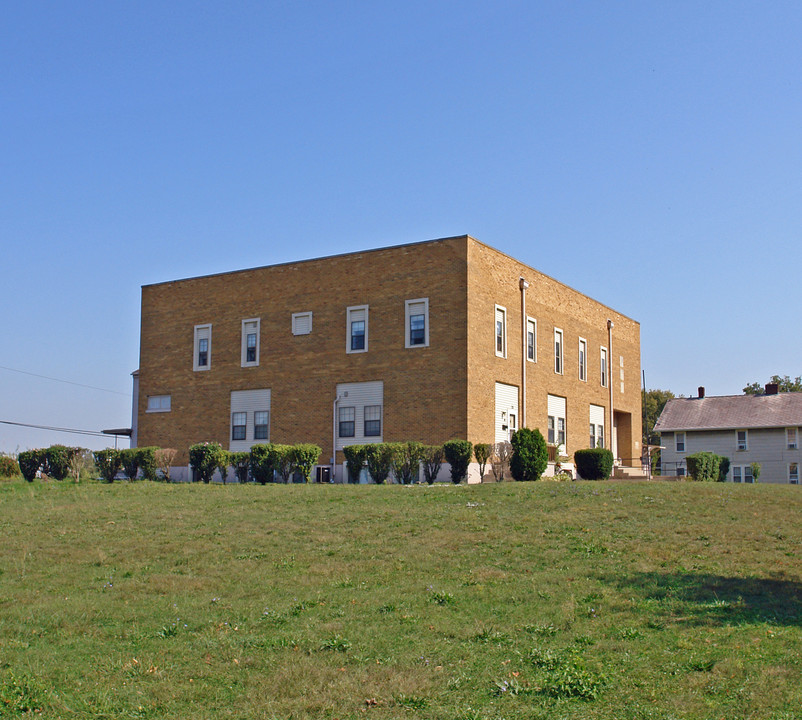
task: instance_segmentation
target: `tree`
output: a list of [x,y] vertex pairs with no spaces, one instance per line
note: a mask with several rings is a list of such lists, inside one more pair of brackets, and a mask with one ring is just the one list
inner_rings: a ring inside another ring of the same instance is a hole
[[247,451],[242,451],[238,452],[229,452],[229,461],[234,468],[238,483],[243,484],[247,484],[250,464],[250,453]]
[[102,477],[107,483],[112,483],[114,479],[121,467],[121,459],[119,450],[111,448],[106,449],[94,452],[94,456],[95,462]]
[[343,453],[346,459],[346,465],[348,476],[348,482],[354,484],[360,483],[360,475],[366,459],[366,446],[362,445],[350,445],[343,447]]
[[496,482],[503,482],[506,471],[509,469],[510,458],[512,454],[512,447],[509,442],[504,441],[492,445],[492,452],[490,460],[492,473]]
[[45,462],[47,467],[46,474],[60,481],[64,479],[69,475],[70,463],[74,455],[76,455],[79,449],[62,445],[53,445],[44,450]]
[[227,484],[228,470],[229,466],[231,464],[231,452],[224,449],[218,458],[218,468],[223,484]]
[[137,448],[139,467],[145,480],[155,481],[157,476],[157,470],[156,453],[158,449],[155,445]]
[[223,455],[226,452],[219,443],[213,442],[193,444],[189,449],[189,456],[190,464],[195,471],[202,482],[208,484],[211,480],[215,472],[221,464]]
[[252,445],[250,452],[250,473],[252,478],[257,482],[263,485],[274,480],[277,457],[274,444],[269,443]]
[[366,444],[366,459],[369,473],[374,482],[378,484],[383,484],[391,472],[392,466],[392,448],[386,443]]
[[137,448],[126,448],[119,451],[123,469],[128,478],[133,481],[137,479],[139,468],[139,462],[140,456]]
[[82,448],[75,448],[75,451],[72,455],[69,461],[69,468],[70,474],[75,478],[75,483],[79,483],[81,473],[85,466],[86,460],[86,454],[88,451]]
[[412,484],[418,481],[420,464],[423,450],[423,444],[415,441],[391,443],[392,469],[393,474],[397,482],[407,485]]
[[426,481],[430,486],[434,483],[440,471],[444,456],[443,450],[442,446],[437,445],[435,446],[423,446],[422,456],[424,475]]
[[516,481],[538,481],[548,465],[548,451],[544,437],[538,429],[521,428],[513,434],[511,439],[512,455],[510,462],[510,471]]
[[160,448],[155,450],[154,459],[158,468],[162,473],[164,479],[167,483],[171,481],[170,474],[170,470],[178,454],[177,450],[173,448]]
[[311,477],[311,470],[317,462],[323,450],[317,444],[306,444],[299,444],[292,447],[290,452],[293,472],[299,472],[303,477],[305,482],[309,484]]
[[288,484],[291,476],[294,470],[293,447],[289,445],[277,444],[273,444],[274,454],[274,467],[284,483]]
[[454,484],[458,484],[467,477],[468,470],[473,452],[473,447],[471,441],[455,439],[444,443],[443,448],[446,461],[450,464],[451,479]]
[[18,456],[18,461],[21,473],[26,481],[31,482],[34,480],[41,467],[43,450],[36,449],[21,452]]
[[643,434],[648,444],[659,444],[659,435],[654,432],[654,426],[665,406],[667,402],[675,397],[674,393],[668,390],[651,389],[642,391],[642,414]]
[[476,460],[479,465],[479,469],[480,481],[483,480],[487,463],[490,457],[492,445],[479,442],[474,445],[474,455]]
[[[802,377],[798,376],[793,379],[787,375],[783,376],[773,375],[768,382],[774,384],[778,384],[778,392],[802,392]],[[742,389],[745,395],[763,395],[765,392],[765,386],[757,382],[752,382]]]
[[750,466],[752,474],[753,480],[756,484],[758,482],[761,472],[761,464],[757,462],[753,462]]

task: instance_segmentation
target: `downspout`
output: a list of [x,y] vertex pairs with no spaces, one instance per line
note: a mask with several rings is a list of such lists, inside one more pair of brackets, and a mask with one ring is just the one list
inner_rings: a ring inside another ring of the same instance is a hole
[[522,363],[521,370],[522,374],[521,391],[521,407],[519,410],[520,420],[518,426],[520,428],[527,427],[526,420],[526,409],[527,405],[526,382],[527,344],[527,327],[526,304],[526,290],[530,284],[521,276],[519,280],[519,285],[521,292],[521,318],[522,340]]
[[613,441],[613,389],[612,370],[613,364],[612,331],[614,324],[612,320],[607,319],[608,339],[608,378],[609,400],[609,432],[608,439],[609,447],[612,451]]

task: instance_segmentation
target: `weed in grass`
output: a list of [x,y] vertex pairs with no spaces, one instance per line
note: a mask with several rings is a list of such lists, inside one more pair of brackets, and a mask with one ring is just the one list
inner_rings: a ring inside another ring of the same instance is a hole
[[7,671],[0,678],[0,717],[14,717],[41,714],[45,703],[45,691],[41,684],[35,679],[25,674],[16,675],[11,671]]
[[333,635],[325,640],[320,646],[320,650],[342,652],[347,652],[352,646],[350,642],[345,638],[339,635]]
[[377,609],[380,614],[387,614],[395,612],[397,610],[397,606],[394,604],[384,604]]
[[509,679],[503,679],[498,681],[494,681],[490,690],[490,694],[495,697],[510,696],[516,696],[524,693],[525,689],[514,677]]
[[420,697],[412,695],[400,694],[392,697],[396,706],[402,707],[406,709],[415,711],[424,710],[429,706],[429,701],[424,697]]
[[173,638],[178,634],[178,629],[176,623],[171,623],[173,624],[163,626],[156,632],[156,636],[162,639],[166,639]]
[[429,601],[435,604],[443,606],[447,605],[451,605],[455,603],[455,599],[453,594],[443,591],[434,591],[430,585]]
[[524,631],[532,635],[543,636],[552,636],[557,634],[558,630],[553,624],[537,624],[535,625],[524,625]]

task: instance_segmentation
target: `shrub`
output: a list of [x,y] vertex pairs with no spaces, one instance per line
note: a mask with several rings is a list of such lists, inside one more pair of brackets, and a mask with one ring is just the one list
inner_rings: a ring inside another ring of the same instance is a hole
[[145,480],[154,481],[157,479],[157,473],[158,465],[156,459],[156,453],[160,448],[149,446],[137,448],[137,452],[139,467]]
[[761,472],[761,465],[757,462],[752,462],[750,466],[752,473],[753,480],[756,484],[758,482]]
[[389,475],[392,468],[392,448],[388,443],[365,444],[366,459],[369,473],[374,482],[378,484],[383,484]]
[[294,470],[293,446],[287,445],[275,444],[273,446],[275,455],[274,458],[274,467],[282,479],[285,484],[289,483],[290,478]]
[[306,483],[310,482],[312,468],[316,465],[323,450],[318,446],[313,444],[299,444],[292,447],[290,453],[293,471],[299,472],[303,477]]
[[612,452],[608,449],[604,448],[593,448],[591,449],[577,450],[574,454],[574,459],[579,476],[585,480],[605,480],[609,478],[612,472],[614,460]]
[[81,474],[85,472],[91,472],[95,469],[91,451],[81,448],[74,448],[75,451],[70,459],[69,466],[70,473],[74,478],[76,483],[79,483]]
[[192,445],[189,449],[189,456],[190,464],[201,481],[208,484],[223,460],[223,456],[224,450],[220,444],[215,442],[208,442]]
[[257,482],[261,484],[265,484],[274,480],[276,457],[275,446],[270,443],[252,445],[250,452],[250,473],[252,478]]
[[710,452],[697,452],[686,457],[686,462],[688,473],[693,480],[703,482],[710,482],[719,480],[720,456]]
[[512,447],[509,442],[503,441],[492,445],[492,452],[490,460],[491,464],[491,469],[496,482],[503,482],[505,473],[509,467],[510,460],[512,453]]
[[436,479],[440,471],[444,456],[443,446],[423,446],[422,451],[422,456],[424,475],[426,482],[431,485]]
[[723,456],[719,456],[719,477],[716,479],[720,482],[725,482],[730,468],[730,459]]
[[177,450],[173,448],[159,448],[154,450],[154,456],[155,464],[162,473],[163,479],[167,482],[171,482],[170,474],[170,470],[178,454]]
[[484,478],[486,466],[490,458],[492,447],[490,444],[480,443],[474,444],[474,456],[479,466],[480,481]]
[[366,445],[351,445],[343,447],[343,453],[345,457],[349,483],[355,484],[359,483],[361,471],[365,463],[366,457]]
[[127,477],[131,480],[136,480],[139,472],[139,463],[140,457],[137,447],[119,450],[122,467]]
[[20,474],[20,469],[17,460],[10,456],[4,454],[0,456],[0,477],[14,477]]
[[467,473],[473,452],[473,446],[469,441],[453,439],[447,442],[443,445],[444,457],[451,467],[451,479],[454,484],[458,484],[467,477]]
[[510,460],[510,470],[514,479],[518,481],[538,481],[548,465],[548,451],[544,437],[538,429],[521,428],[513,434],[511,439],[512,453]]
[[421,443],[414,441],[390,444],[391,449],[392,467],[393,475],[398,483],[407,485],[412,484],[418,481],[420,464],[423,448]]
[[231,465],[231,452],[223,449],[218,460],[217,470],[219,471],[223,485],[227,483],[229,465]]
[[41,467],[42,461],[42,450],[35,449],[21,452],[18,456],[18,462],[21,473],[26,481],[31,482],[34,480]]
[[44,451],[45,462],[46,466],[46,474],[54,478],[59,481],[64,480],[69,474],[71,460],[77,453],[79,449],[60,445],[52,445]]
[[93,453],[95,461],[102,478],[108,483],[112,483],[114,479],[121,467],[121,462],[120,451],[116,449],[109,448]]
[[248,482],[250,462],[250,453],[247,451],[243,451],[239,452],[229,452],[229,463],[233,466],[238,483],[243,484]]

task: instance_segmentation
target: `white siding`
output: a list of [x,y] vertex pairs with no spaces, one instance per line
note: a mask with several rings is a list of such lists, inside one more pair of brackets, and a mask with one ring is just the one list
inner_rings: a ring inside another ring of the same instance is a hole
[[[495,443],[509,441],[511,431],[518,428],[519,415],[518,410],[518,387],[498,382],[495,382]],[[511,427],[510,418],[513,414],[515,418],[515,427]]]
[[589,421],[597,425],[604,425],[605,419],[605,408],[602,406],[590,405]]
[[[336,390],[337,396],[341,398],[338,403],[338,408],[351,407],[355,408],[355,430],[354,437],[342,438],[337,437],[336,449],[340,450],[347,445],[374,443],[383,442],[384,427],[383,404],[383,381],[372,381],[359,383],[344,383],[338,384]],[[365,406],[382,406],[382,412],[381,435],[364,437],[364,410]]]
[[[228,422],[229,450],[234,451],[245,451],[250,450],[251,446],[257,443],[269,443],[269,424],[268,428],[268,439],[254,441],[254,412],[259,411],[271,411],[271,389],[255,389],[253,390],[231,391],[231,407]],[[236,412],[246,412],[246,433],[245,440],[231,440],[231,425],[232,415]]]

